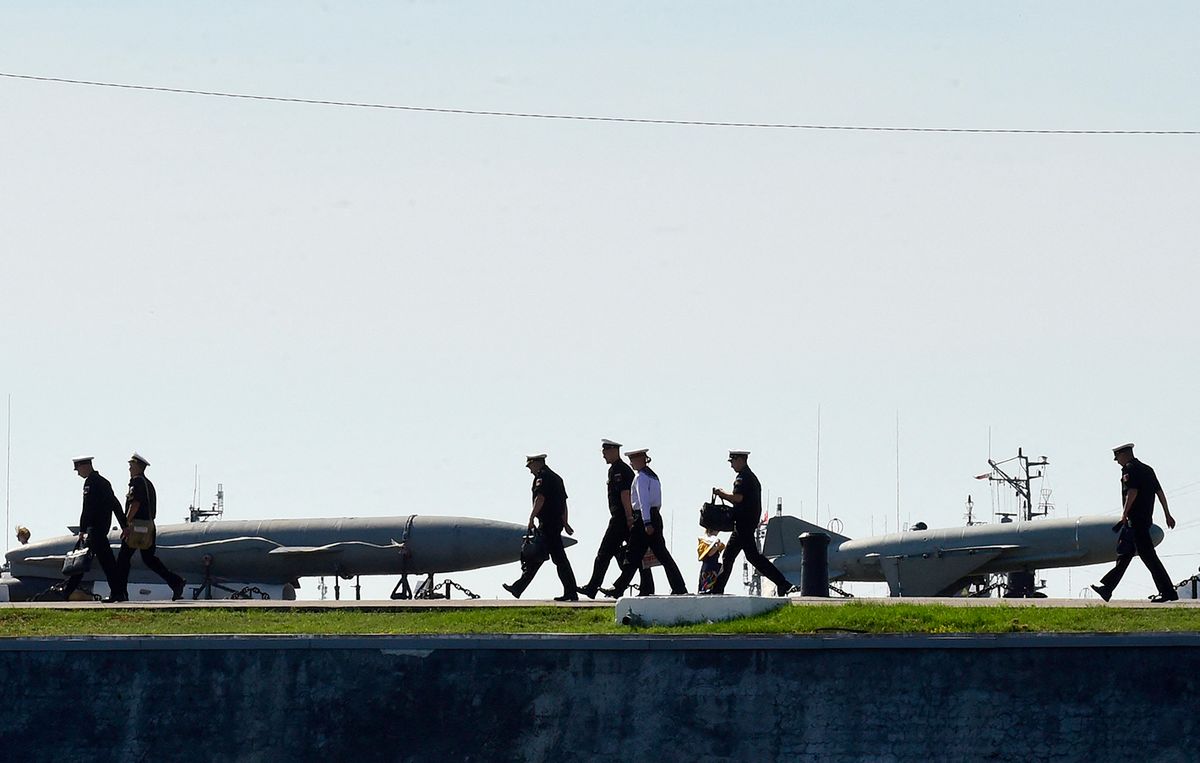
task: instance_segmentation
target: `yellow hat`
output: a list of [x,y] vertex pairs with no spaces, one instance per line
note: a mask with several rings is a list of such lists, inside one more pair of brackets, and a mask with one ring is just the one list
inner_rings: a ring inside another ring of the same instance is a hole
[[697,552],[699,561],[715,553],[718,553],[725,548],[725,544],[720,540],[718,536],[713,535],[711,536],[701,536],[698,540]]

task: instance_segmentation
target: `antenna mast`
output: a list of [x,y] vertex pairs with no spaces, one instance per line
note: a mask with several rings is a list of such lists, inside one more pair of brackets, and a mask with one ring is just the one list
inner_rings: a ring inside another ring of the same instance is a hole
[[[817,431],[816,454],[816,513],[819,517],[820,479],[820,445],[821,423],[821,408],[818,404],[817,415]],[[801,504],[801,518],[803,518],[803,507]]]
[[[1021,521],[1030,521],[1035,517],[1046,516],[1052,506],[1047,500],[1040,501],[1036,510],[1032,501],[1031,480],[1044,478],[1044,469],[1049,463],[1044,455],[1036,461],[1031,461],[1029,457],[1023,454],[1023,449],[1019,448],[1017,456],[1004,462],[997,462],[989,457],[988,462],[993,471],[988,477],[989,481],[1006,483],[1016,492],[1018,499],[1017,512],[1000,512],[1001,522],[1011,522],[1014,515]],[[1017,476],[1010,476],[1001,468],[1001,464],[1006,464],[1017,460],[1019,469]],[[1035,468],[1036,474],[1030,471]]]
[[972,526],[983,523],[974,519],[973,506],[973,500],[971,495],[968,495],[965,506],[966,508],[965,514],[966,522],[966,526]]
[[202,509],[197,506],[195,502],[189,507],[189,516],[188,521],[191,523],[204,522],[211,518],[219,519],[223,516],[224,510],[224,501],[223,484],[219,483],[217,488],[216,499],[210,509]]
[[5,532],[5,546],[6,554],[9,549],[9,532],[11,528],[10,509],[10,487],[11,465],[11,402],[12,396],[9,392],[7,400],[7,429],[6,462],[5,505],[6,513]]
[[[1003,482],[1013,489],[1017,496],[1016,512],[997,512],[1001,523],[1011,523],[1015,517],[1022,521],[1031,521],[1036,517],[1046,516],[1054,506],[1049,501],[1049,491],[1042,491],[1042,499],[1034,509],[1031,486],[1032,480],[1043,478],[1049,460],[1044,456],[1032,461],[1019,447],[1017,456],[1001,463],[989,458],[988,462],[993,471],[986,477],[992,482]],[[1006,598],[1022,598],[1045,597],[1038,590],[1046,585],[1044,580],[1038,585],[1034,570],[1007,573]],[[1000,466],[1016,460],[1018,466],[1016,476],[1011,476]]]
[[899,532],[901,527],[900,518],[900,420],[899,413],[897,410],[896,419],[896,524],[897,532]]

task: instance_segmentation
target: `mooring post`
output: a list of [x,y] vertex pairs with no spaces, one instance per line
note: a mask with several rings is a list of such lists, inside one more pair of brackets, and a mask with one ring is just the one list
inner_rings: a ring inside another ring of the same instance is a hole
[[828,552],[830,536],[824,533],[805,532],[798,537],[801,547],[801,575],[800,592],[802,596],[829,597]]

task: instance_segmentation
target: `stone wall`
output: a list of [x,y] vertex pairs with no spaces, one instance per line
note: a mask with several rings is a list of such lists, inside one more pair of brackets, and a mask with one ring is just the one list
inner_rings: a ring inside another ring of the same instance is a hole
[[0,760],[320,760],[331,761],[746,760],[1195,760],[1200,746],[1200,635],[1167,634],[1116,636],[873,637],[855,636],[742,638],[580,637],[223,637],[0,639],[0,683],[5,695]]

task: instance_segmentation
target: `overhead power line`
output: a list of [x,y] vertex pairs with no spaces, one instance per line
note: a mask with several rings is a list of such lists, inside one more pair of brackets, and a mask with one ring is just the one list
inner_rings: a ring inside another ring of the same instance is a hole
[[1200,135],[1200,130],[1163,130],[1141,129],[1118,130],[1098,129],[982,128],[959,127],[881,126],[753,122],[645,118],[467,109],[289,97],[107,82],[18,74],[0,72],[0,77],[21,80],[145,91],[286,103],[443,114],[553,120],[706,127],[835,131],[1013,134],[1071,135]]

